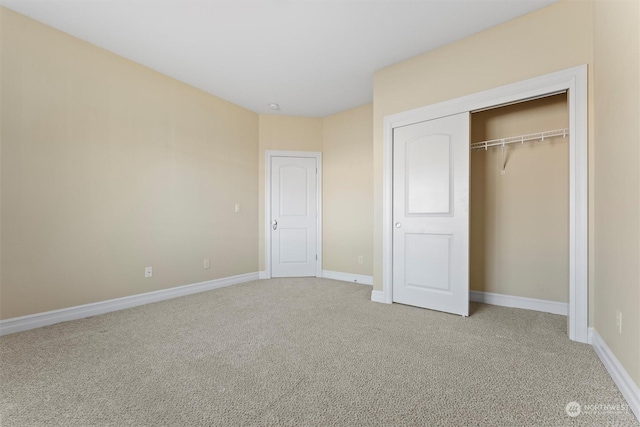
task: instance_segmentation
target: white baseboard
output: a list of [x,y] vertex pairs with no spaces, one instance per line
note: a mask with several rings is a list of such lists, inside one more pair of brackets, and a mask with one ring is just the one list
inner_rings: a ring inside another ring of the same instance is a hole
[[590,328],[593,348],[624,397],[638,420],[640,421],[640,388],[632,379],[624,368],[620,363],[611,350],[595,329]]
[[269,278],[266,271],[259,271],[259,278],[260,280],[269,279]]
[[359,284],[373,285],[373,277],[371,276],[360,275],[348,273],[338,272],[326,270],[322,270],[322,277],[325,278],[336,280],[361,283]]
[[532,310],[568,316],[568,304],[559,302],[543,300],[507,295],[486,292],[474,291],[470,291],[469,294],[470,301],[479,302],[494,305]]
[[371,300],[372,302],[383,303],[387,303],[385,300],[383,291],[373,290],[372,291],[371,296]]
[[0,336],[11,334],[50,325],[61,322],[79,319],[124,309],[192,294],[211,290],[232,285],[258,280],[258,272],[239,275],[188,285],[181,286],[109,300],[35,314],[2,320],[0,320]]

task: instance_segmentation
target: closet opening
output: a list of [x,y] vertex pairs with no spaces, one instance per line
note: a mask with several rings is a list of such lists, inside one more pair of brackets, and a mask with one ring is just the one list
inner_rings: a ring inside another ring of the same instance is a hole
[[470,300],[480,301],[568,315],[570,274],[570,210],[569,115],[567,93],[563,92],[540,98],[471,113],[470,140]]

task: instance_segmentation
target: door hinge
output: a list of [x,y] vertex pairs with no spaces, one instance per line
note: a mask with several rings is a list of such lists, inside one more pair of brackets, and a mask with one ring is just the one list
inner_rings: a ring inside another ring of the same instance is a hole
[[317,253],[315,259],[316,257],[316,262],[318,259]]

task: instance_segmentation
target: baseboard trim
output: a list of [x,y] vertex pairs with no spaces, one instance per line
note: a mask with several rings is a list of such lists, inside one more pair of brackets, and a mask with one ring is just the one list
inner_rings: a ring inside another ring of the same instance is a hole
[[11,334],[54,324],[61,322],[79,319],[138,306],[211,290],[260,279],[259,274],[255,272],[223,278],[187,285],[119,298],[56,310],[8,319],[0,320],[0,336]]
[[613,353],[606,343],[594,328],[590,328],[592,333],[592,345],[596,353],[604,365],[612,379],[619,389],[638,420],[640,421],[640,388],[635,383]]
[[259,279],[262,280],[263,280],[271,278],[267,276],[267,272],[265,271],[260,271],[258,272],[259,276]]
[[373,285],[373,277],[369,276],[347,273],[326,270],[322,270],[322,277],[330,279],[351,282],[355,282],[368,285]]
[[384,291],[372,290],[371,296],[371,300],[372,302],[381,303],[391,303],[386,301],[385,300],[384,295]]
[[559,302],[522,297],[499,294],[487,292],[474,291],[470,291],[469,294],[470,301],[479,302],[494,305],[538,311],[567,316],[568,314],[568,304]]

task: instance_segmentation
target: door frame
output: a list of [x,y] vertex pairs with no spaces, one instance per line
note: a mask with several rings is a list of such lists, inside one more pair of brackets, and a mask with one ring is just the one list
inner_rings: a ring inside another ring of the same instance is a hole
[[569,277],[568,334],[571,340],[588,343],[588,151],[587,64],[446,101],[387,116],[384,117],[383,143],[382,258],[382,303],[392,303],[392,231],[393,212],[392,200],[393,164],[392,158],[393,138],[394,128],[465,112],[472,112],[525,101],[559,93],[567,92],[569,116]]
[[318,152],[299,151],[265,150],[265,177],[264,222],[265,244],[265,278],[269,280],[272,276],[271,253],[271,157],[285,157],[312,158],[316,159],[317,172],[316,177],[316,200],[317,206],[316,229],[316,246],[317,256],[315,277],[322,277],[322,153]]

